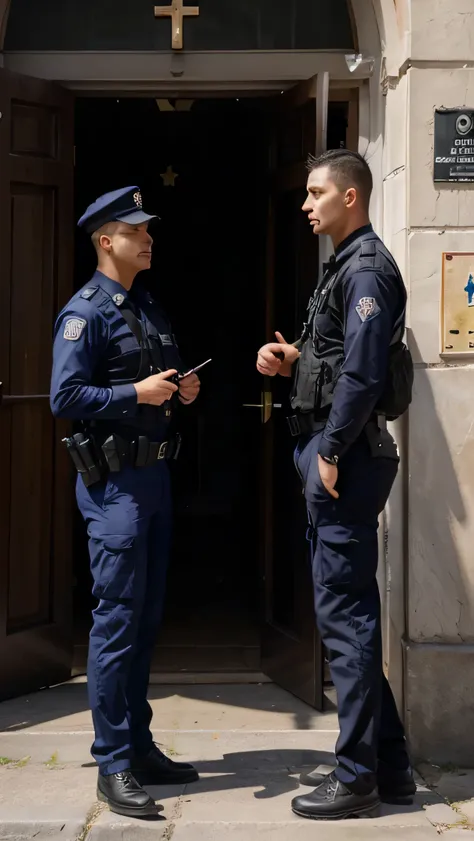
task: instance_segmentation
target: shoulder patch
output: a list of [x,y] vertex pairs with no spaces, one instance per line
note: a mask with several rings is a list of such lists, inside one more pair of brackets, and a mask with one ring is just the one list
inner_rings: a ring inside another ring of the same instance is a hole
[[378,314],[380,312],[380,308],[377,303],[375,298],[371,297],[362,297],[359,301],[356,307],[357,312],[361,321],[364,322]]
[[64,326],[63,337],[65,340],[72,341],[77,341],[80,337],[87,323],[85,319],[74,317],[76,318],[71,318],[66,321]]
[[83,291],[80,296],[82,298],[88,300],[93,297],[96,293],[98,289],[98,287],[90,287],[83,290]]

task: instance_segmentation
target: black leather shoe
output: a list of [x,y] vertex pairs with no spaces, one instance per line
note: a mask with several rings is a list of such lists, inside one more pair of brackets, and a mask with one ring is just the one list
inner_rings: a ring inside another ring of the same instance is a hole
[[130,769],[110,775],[103,775],[99,773],[97,787],[97,800],[107,803],[112,812],[129,817],[147,817],[157,815],[163,807],[156,806],[155,802],[139,784],[133,776]]
[[136,775],[140,783],[152,785],[162,785],[183,784],[199,781],[199,776],[196,770],[191,764],[187,763],[174,762],[163,754],[155,745],[145,757],[137,757],[132,761],[133,771]]
[[416,793],[416,785],[411,766],[404,770],[395,769],[387,765],[383,762],[379,760],[377,771],[377,783],[380,796],[382,801],[389,804],[400,805],[408,805],[413,802],[413,798]]
[[292,802],[292,809],[294,813],[302,817],[317,820],[338,820],[356,817],[363,818],[373,818],[379,816],[380,804],[380,798],[376,789],[368,794],[361,795],[351,792],[338,780],[334,773],[326,777],[319,787],[309,794],[294,798]]
[[[413,802],[413,798],[416,793],[416,785],[411,767],[405,770],[396,770],[379,761],[377,772],[377,785],[381,801],[391,804],[398,805],[409,805]],[[300,775],[300,784],[315,787],[319,786],[326,778],[328,774],[315,770]]]

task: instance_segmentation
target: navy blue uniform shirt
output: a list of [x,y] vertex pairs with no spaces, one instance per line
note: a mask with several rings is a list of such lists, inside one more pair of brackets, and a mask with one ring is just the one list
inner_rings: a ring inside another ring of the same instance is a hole
[[[129,292],[117,282],[107,277],[97,271],[91,281],[72,298],[60,313],[55,324],[50,402],[53,414],[58,417],[82,420],[105,420],[126,422],[145,409],[137,403],[137,394],[132,381],[138,376],[140,360],[140,346],[121,313],[120,307],[129,297],[139,308],[139,314],[152,341],[155,335],[162,351],[167,351],[164,363],[177,368],[180,364],[179,355],[169,324],[149,295],[138,287]],[[96,303],[106,292],[111,315],[106,317]],[[131,376],[123,376],[123,368],[129,361]],[[87,298],[87,294],[99,286],[99,292]],[[118,371],[127,382],[117,382],[120,378]],[[113,296],[117,296],[118,306],[113,303]]]
[[[389,349],[394,333],[395,324],[404,312],[406,297],[394,270],[384,271],[364,268],[348,276],[343,283],[343,294],[345,318],[344,339],[344,359],[334,393],[333,401],[325,430],[320,442],[319,453],[325,457],[333,457],[341,454],[356,440],[369,420],[384,389],[388,370]],[[364,227],[347,238],[336,250],[336,257],[352,242],[372,228]]]

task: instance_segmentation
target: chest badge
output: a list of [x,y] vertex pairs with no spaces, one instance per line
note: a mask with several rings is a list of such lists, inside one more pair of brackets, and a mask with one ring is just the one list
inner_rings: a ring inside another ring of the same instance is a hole
[[113,296],[113,300],[115,304],[119,307],[124,303],[125,297],[122,293],[118,293]]
[[171,346],[173,345],[173,341],[172,337],[168,334],[159,334],[160,340],[162,345],[165,346]]

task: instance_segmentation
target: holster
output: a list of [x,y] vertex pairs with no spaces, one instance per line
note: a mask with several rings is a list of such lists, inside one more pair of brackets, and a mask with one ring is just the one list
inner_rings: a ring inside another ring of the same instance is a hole
[[116,434],[111,434],[104,442],[101,448],[108,468],[111,473],[119,472],[127,464],[131,463],[131,451],[132,445],[127,441]]
[[85,486],[88,487],[100,481],[102,477],[101,465],[94,448],[93,443],[90,438],[86,438],[83,433],[75,433],[73,436],[63,439],[77,472],[81,475]]
[[374,458],[386,458],[400,461],[397,447],[395,442],[388,430],[379,427],[377,421],[369,421],[364,430],[368,442],[371,455]]

